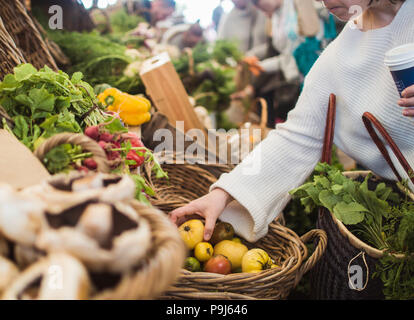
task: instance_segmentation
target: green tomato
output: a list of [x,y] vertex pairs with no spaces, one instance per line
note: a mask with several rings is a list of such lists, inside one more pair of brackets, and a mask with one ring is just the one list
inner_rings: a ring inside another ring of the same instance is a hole
[[184,268],[189,271],[193,272],[197,272],[201,271],[201,267],[200,263],[196,258],[192,257],[188,257],[185,261]]

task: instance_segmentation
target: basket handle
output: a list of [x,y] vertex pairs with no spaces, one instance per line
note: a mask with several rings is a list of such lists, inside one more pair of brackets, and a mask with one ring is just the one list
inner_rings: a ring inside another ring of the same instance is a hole
[[67,133],[60,133],[48,139],[41,144],[34,152],[35,156],[42,162],[47,153],[54,148],[60,145],[65,144],[80,145],[84,151],[92,152],[93,158],[96,162],[98,167],[98,172],[108,173],[110,169],[106,155],[103,149],[93,140],[86,136],[81,134]]
[[326,125],[324,137],[324,141],[322,153],[321,162],[325,162],[331,164],[333,142],[335,126],[336,110],[336,96],[332,93],[329,98],[328,113],[327,111]]
[[388,164],[399,181],[402,181],[402,179],[391,159],[391,158],[383,142],[379,137],[377,133],[374,128],[375,127],[379,132],[385,140],[390,147],[396,157],[414,184],[414,177],[411,177],[413,171],[411,167],[399,148],[383,126],[374,115],[368,112],[365,112],[362,117],[365,126],[372,139],[377,146],[379,150]]
[[320,229],[315,229],[310,231],[304,235],[300,238],[303,243],[307,243],[315,239],[319,239],[317,245],[312,255],[306,261],[301,267],[298,274],[298,279],[300,280],[302,276],[312,269],[322,256],[326,250],[328,239],[327,235],[325,231]]
[[268,108],[267,110],[268,105],[266,100],[263,98],[257,98],[255,99],[254,99],[245,115],[244,122],[247,122],[248,120],[249,113],[252,112],[257,105],[257,103],[259,103],[261,108],[261,113],[260,128],[263,130],[267,128]]

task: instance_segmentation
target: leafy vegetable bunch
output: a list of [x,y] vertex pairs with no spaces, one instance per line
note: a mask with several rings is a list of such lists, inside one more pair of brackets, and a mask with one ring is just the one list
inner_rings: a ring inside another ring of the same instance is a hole
[[[197,104],[201,105],[212,111],[216,111],[220,112],[226,109],[230,103],[230,95],[236,91],[235,79],[236,73],[236,65],[243,57],[236,44],[228,41],[220,40],[212,45],[206,44],[200,44],[195,47],[192,52],[192,59],[187,53],[183,53],[181,57],[174,62],[174,66],[182,79],[187,90],[196,100]],[[194,60],[194,74],[190,69],[190,59]]]
[[79,71],[83,73],[86,81],[94,86],[102,83],[106,83],[125,92],[132,93],[138,93],[143,91],[143,85],[139,77],[129,77],[124,75],[124,71],[129,64],[135,60],[126,54],[127,47],[108,38],[96,32],[85,33],[60,31],[52,31],[48,34],[51,39],[56,42],[72,63],[66,70],[69,74]]
[[82,79],[82,73],[78,72],[73,74],[71,78],[63,71],[55,72],[46,66],[39,71],[30,64],[22,64],[14,69],[14,74],[8,74],[0,84],[0,104],[12,120],[12,127],[11,129],[3,119],[2,125],[12,131],[17,138],[32,150],[45,139],[57,133],[64,132],[81,132],[84,127],[102,122],[106,116],[99,107],[92,87]]
[[[315,169],[318,174],[309,182],[290,192],[294,198],[300,199],[301,203],[310,211],[317,206],[325,207],[333,213],[335,217],[349,227],[350,231],[372,246],[385,252],[378,265],[374,277],[380,277],[384,284],[384,293],[387,299],[407,299],[414,298],[414,282],[412,276],[414,269],[414,203],[406,194],[398,193],[384,182],[376,183],[370,173],[362,182],[345,177],[340,170],[325,163],[319,163]],[[398,258],[395,254],[399,254]]]

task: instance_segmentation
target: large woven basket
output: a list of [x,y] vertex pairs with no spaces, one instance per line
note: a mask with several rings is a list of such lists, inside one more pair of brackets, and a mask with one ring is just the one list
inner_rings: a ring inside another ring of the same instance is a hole
[[[181,275],[176,284],[166,291],[162,298],[171,299],[213,299],[217,300],[248,299],[285,299],[300,281],[303,276],[311,269],[324,253],[327,243],[327,238],[325,232],[321,230],[313,230],[300,238],[296,233],[274,221],[269,227],[269,233],[261,240],[255,244],[244,243],[250,248],[261,248],[268,252],[279,268],[272,269],[258,273],[238,273],[227,275],[201,272],[193,273],[185,270],[181,270]],[[308,252],[305,243],[314,240],[317,244],[314,252],[307,260]]]
[[[313,298],[327,300],[371,300],[384,298],[382,280],[378,278],[372,280],[372,274],[375,270],[379,258],[383,256],[383,252],[372,247],[362,241],[355,236],[328,210],[324,208],[320,208],[316,227],[326,231],[329,240],[325,255],[319,261],[311,273],[311,293]],[[395,167],[383,142],[379,138],[372,125],[380,132],[393,151],[400,163],[407,173],[413,171],[399,149],[384,128],[372,114],[365,112],[362,118],[368,132],[381,153],[397,177],[401,182],[401,177]],[[322,162],[330,163],[331,159],[334,130],[335,125],[336,99],[335,95],[331,95],[328,111],[322,156]],[[364,271],[362,277],[363,287],[355,287],[350,276],[350,265],[359,265]],[[354,179],[367,176],[370,171],[354,172],[344,172],[345,176]],[[407,194],[414,200],[414,195],[407,190],[400,190]],[[381,177],[375,176],[377,180],[381,181]]]
[[[317,227],[325,231],[328,235],[329,239],[325,255],[320,260],[316,265],[312,272],[311,277],[312,297],[316,299],[329,300],[357,300],[366,299],[373,300],[384,299],[383,290],[383,284],[380,278],[372,279],[372,275],[375,271],[380,258],[384,256],[384,251],[376,249],[362,241],[348,230],[348,228],[331,213],[326,209],[321,209],[318,216]],[[356,288],[350,283],[351,277],[349,269],[351,265],[357,265],[362,267],[363,273],[363,288]],[[351,171],[342,173],[350,179],[364,178],[372,172],[368,171]],[[414,200],[414,194],[405,190],[400,191],[408,194],[410,198]],[[380,177],[373,175],[374,179],[379,182],[383,181]],[[401,254],[394,256],[402,258]]]
[[[169,289],[162,297],[166,299],[284,299],[297,284],[305,273],[310,270],[323,254],[327,243],[326,233],[321,230],[314,230],[300,238],[297,234],[282,225],[278,220],[270,225],[268,235],[258,242],[253,244],[243,242],[250,248],[264,248],[281,268],[264,271],[258,274],[241,273],[225,275],[200,272],[192,273],[186,270],[181,270],[181,275],[176,284]],[[150,179],[157,196],[151,200],[152,204],[167,213],[188,203],[208,193],[210,186],[218,180],[213,174],[196,164],[164,164],[163,169],[169,174],[169,179]],[[317,242],[316,249],[307,261],[308,253],[305,243],[312,240]]]
[[54,70],[58,69],[54,60],[33,21],[30,17],[24,5],[19,1],[0,0],[0,16],[3,20],[6,29],[14,41],[16,45],[21,51],[27,62],[31,63],[38,69],[42,68],[46,65]]
[[26,61],[20,50],[16,45],[13,39],[8,32],[5,26],[0,16],[0,81],[9,73],[13,73],[13,68],[22,63],[26,62]]

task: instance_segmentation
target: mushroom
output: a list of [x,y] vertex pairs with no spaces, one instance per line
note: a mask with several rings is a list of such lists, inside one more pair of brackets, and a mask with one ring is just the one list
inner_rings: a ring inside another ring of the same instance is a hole
[[24,269],[28,266],[35,262],[45,255],[45,253],[39,250],[33,246],[29,246],[18,244],[14,244],[14,260],[20,269]]
[[63,253],[56,253],[44,258],[33,264],[20,274],[10,285],[5,291],[2,298],[8,300],[25,300],[29,299],[44,300],[78,300],[87,299],[91,288],[90,281],[87,271],[83,265],[78,260],[71,256]]
[[0,185],[0,232],[9,240],[26,245],[33,245],[34,242],[42,224],[43,214],[45,206],[42,202],[36,199],[32,198],[29,199],[21,194],[15,191],[9,185]]
[[0,297],[2,293],[18,275],[19,271],[16,265],[9,260],[4,257],[0,256]]
[[65,208],[69,208],[78,203],[82,203],[89,200],[94,200],[108,202],[114,202],[134,199],[136,186],[133,180],[127,175],[121,176],[110,174],[96,173],[86,174],[78,172],[71,172],[69,175],[63,174],[55,176],[49,180],[42,183],[42,184],[27,188],[23,190],[24,194],[41,200],[46,203],[50,212],[58,212]]
[[146,220],[140,218],[136,211],[128,204],[123,202],[109,203],[100,203],[93,201],[87,201],[59,212],[46,212],[46,224],[35,243],[38,248],[47,252],[66,252],[81,260],[92,272],[104,272],[121,273],[129,271],[140,263],[150,248],[151,236],[150,226]]
[[5,238],[3,238],[0,234],[0,256],[7,257],[9,254],[9,247],[7,242]]

